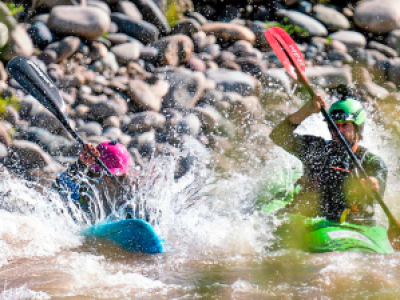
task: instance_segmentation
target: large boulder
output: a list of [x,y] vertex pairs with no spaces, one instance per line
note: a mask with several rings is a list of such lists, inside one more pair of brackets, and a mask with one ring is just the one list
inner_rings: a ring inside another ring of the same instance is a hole
[[179,21],[178,21],[172,29],[172,34],[183,34],[188,36],[192,36],[195,33],[200,31],[201,29],[201,24],[195,20],[193,19],[184,19]]
[[111,52],[114,53],[116,60],[120,63],[124,64],[128,64],[129,62],[138,60],[140,56],[141,49],[144,45],[137,41],[130,41],[132,42],[117,45],[111,48]]
[[40,8],[43,9],[50,9],[56,6],[74,5],[76,1],[72,0],[32,0],[32,7],[36,9]]
[[368,48],[377,50],[386,56],[390,58],[398,57],[399,56],[396,50],[383,44],[373,41],[372,41],[368,43]]
[[273,90],[282,89],[287,93],[289,93],[291,89],[291,82],[288,74],[285,69],[281,68],[277,68],[273,69],[269,69],[261,75],[261,80],[263,84],[263,88],[267,90],[271,89]]
[[223,123],[224,119],[220,113],[213,107],[209,105],[205,105],[201,107],[195,107],[194,112],[198,117],[201,122],[202,126],[206,131],[211,132],[215,132],[222,123]]
[[19,140],[15,140],[12,145],[10,149],[8,161],[9,164],[16,164],[24,169],[39,168],[43,169],[50,166],[54,164],[54,162],[49,154],[45,153],[39,146],[29,141]]
[[142,20],[143,18],[142,14],[141,13],[135,4],[129,1],[122,1],[118,2],[115,8],[116,12],[119,12],[128,16],[134,19],[138,20]]
[[398,85],[400,84],[400,58],[398,58],[390,60],[390,62],[388,70],[388,79]]
[[79,144],[74,140],[54,134],[47,130],[43,128],[30,126],[25,128],[19,132],[18,137],[21,139],[32,142],[38,145],[46,151],[52,155],[61,155],[59,154],[68,155],[78,155],[79,151]]
[[131,0],[139,9],[142,14],[144,20],[149,22],[153,24],[159,29],[160,33],[164,35],[168,34],[171,30],[167,20],[166,19],[162,11],[161,10],[153,0]]
[[354,21],[356,25],[367,31],[375,33],[387,33],[395,29],[400,29],[400,8],[399,1],[395,0],[365,0],[358,3],[354,11]]
[[238,93],[243,96],[247,96],[254,95],[257,87],[256,82],[253,77],[244,73],[240,71],[233,71],[226,69],[208,69],[206,73],[206,77],[216,82],[217,87],[221,88],[224,92],[234,92]]
[[350,23],[349,21],[344,15],[333,8],[318,4],[313,7],[313,13],[314,17],[326,26],[328,30],[336,31],[339,30],[345,30],[350,28]]
[[128,121],[128,123],[123,124],[123,129],[128,132],[132,134],[133,133],[137,133],[149,131],[153,129],[161,130],[165,126],[166,120],[165,116],[159,113],[151,111],[145,111],[147,112],[138,113],[134,114]]
[[29,29],[28,28],[28,33],[32,40],[35,45],[41,49],[45,48],[45,47],[53,42],[53,36],[51,32],[45,23],[38,21],[34,23],[33,23]]
[[159,74],[159,78],[168,82],[170,86],[170,88],[167,94],[163,100],[163,106],[167,107],[178,108],[193,108],[197,103],[205,88],[206,84],[206,80],[204,74],[197,72],[193,72],[189,70],[185,69],[177,69],[160,73]]
[[128,89],[127,93],[131,100],[131,102],[135,108],[139,107],[141,109],[148,110],[152,110],[157,112],[161,110],[162,98],[155,95],[152,91],[149,84],[145,83],[144,81],[138,80],[133,80],[129,82]]
[[329,66],[324,67],[313,67],[307,68],[306,73],[307,78],[309,79],[311,83],[323,88],[335,88],[341,84],[351,85],[352,79],[351,73],[349,69],[343,68],[337,68]]
[[60,62],[72,56],[78,49],[80,44],[80,39],[77,37],[71,36],[65,38],[58,42],[53,43],[47,46],[44,51],[40,53],[39,58],[40,59],[47,64],[56,63]]
[[214,22],[216,23],[207,23],[202,26],[202,30],[208,35],[214,35],[219,39],[225,42],[230,42],[238,40],[245,40],[253,44],[255,41],[255,34],[249,29],[243,26],[238,24],[230,23]]
[[138,40],[144,44],[149,44],[157,40],[159,35],[159,31],[156,26],[148,22],[141,20],[136,20],[133,18],[128,16],[121,13],[114,13],[110,16],[112,21],[117,24],[119,31],[128,35]]
[[289,23],[296,25],[302,28],[307,31],[310,36],[325,36],[329,33],[328,32],[324,25],[318,21],[302,13],[296,11],[284,10],[279,10],[277,14],[280,16],[285,17],[287,18]]
[[364,82],[360,85],[362,89],[362,90],[366,91],[368,95],[379,100],[383,100],[385,98],[389,95],[389,93],[385,88],[378,85],[371,81],[366,81],[368,82]]
[[80,124],[78,130],[79,133],[87,136],[101,136],[103,132],[102,126],[99,123],[92,121],[91,122],[83,123]]
[[103,10],[109,15],[111,14],[111,11],[109,6],[104,2],[100,0],[84,0],[82,1],[86,1],[87,6],[92,7],[94,7],[99,8]]
[[264,115],[259,98],[254,96],[250,96],[248,97],[228,97],[231,101],[230,110],[230,117],[234,119],[238,123],[245,125],[250,125],[255,121],[262,122],[264,118]]
[[112,116],[122,116],[126,114],[127,110],[127,105],[124,103],[120,103],[124,100],[119,101],[110,100],[106,101],[93,104],[90,108],[90,112],[88,116],[92,119],[96,121],[102,121]]
[[9,41],[7,45],[0,51],[0,55],[3,59],[8,60],[15,56],[20,55],[28,57],[33,54],[33,44],[31,39],[22,25],[18,25],[10,31],[9,27]]
[[110,24],[110,16],[103,10],[99,8],[93,7],[62,6],[61,6],[57,6],[52,9],[47,25],[52,32],[59,35],[71,35],[78,36],[85,39],[93,40],[98,38],[108,31]]
[[68,135],[63,126],[57,118],[47,110],[43,110],[37,114],[32,117],[31,124],[32,126],[46,129],[53,133],[60,135],[65,135],[63,136],[68,137]]
[[8,38],[9,34],[8,28],[5,24],[0,22],[0,49],[4,47],[8,42]]
[[6,145],[4,146],[8,147],[12,144],[12,140],[11,139],[7,129],[3,122],[0,122],[0,143]]
[[366,44],[366,40],[365,36],[360,33],[355,31],[342,30],[331,34],[330,36],[332,40],[336,40],[341,42],[347,46],[347,47],[350,51],[359,48],[364,48]]
[[400,55],[400,29],[397,29],[390,32],[386,40],[387,45],[396,50],[399,55]]
[[151,45],[158,50],[158,63],[161,65],[170,65],[177,66],[183,63],[186,63],[191,56],[194,50],[194,45],[192,40],[187,36],[181,34],[169,36]]

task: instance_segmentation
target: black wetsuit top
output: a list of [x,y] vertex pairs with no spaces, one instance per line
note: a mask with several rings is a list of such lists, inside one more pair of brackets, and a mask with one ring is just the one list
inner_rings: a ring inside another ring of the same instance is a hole
[[[317,215],[326,217],[328,220],[339,221],[340,217],[344,210],[350,208],[357,212],[359,216],[367,218],[373,216],[373,200],[366,194],[359,181],[357,171],[350,157],[342,146],[338,143],[334,141],[327,141],[320,137],[295,134],[294,131],[298,126],[285,119],[272,130],[270,137],[274,143],[295,156],[302,162],[304,167],[303,188],[298,198],[304,197],[309,199],[300,199],[308,201],[302,206],[307,207],[314,205],[319,208],[307,214],[313,217]],[[386,188],[387,169],[385,164],[381,158],[367,151],[365,147],[359,146],[355,154],[360,160],[367,174],[374,177],[378,180],[380,188],[379,192],[382,197]]]

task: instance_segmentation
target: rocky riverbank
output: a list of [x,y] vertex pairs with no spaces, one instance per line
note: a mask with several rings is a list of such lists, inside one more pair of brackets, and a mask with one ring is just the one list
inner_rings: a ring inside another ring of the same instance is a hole
[[[263,1],[225,1],[222,7],[218,1],[88,0],[33,0],[0,2],[0,100],[0,160],[6,167],[31,179],[51,177],[76,158],[80,148],[76,142],[71,140],[56,118],[30,96],[24,94],[16,82],[6,74],[4,66],[13,56],[22,55],[30,58],[46,71],[60,89],[66,103],[71,124],[86,140],[95,143],[111,139],[120,141],[128,148],[136,164],[142,165],[153,156],[174,154],[187,144],[193,145],[202,151],[211,151],[218,168],[225,170],[250,161],[258,162],[268,159],[268,152],[271,146],[268,136],[271,126],[298,107],[306,97],[303,92],[297,89],[264,39],[263,31],[272,26],[281,26],[295,38],[307,60],[307,77],[322,93],[329,94],[341,83],[357,88],[362,99],[376,108],[375,118],[400,134],[396,105],[400,100],[400,57],[400,7],[397,0],[352,1],[351,5],[336,1],[272,1],[266,5]],[[193,160],[181,158],[177,172],[177,177],[188,168]]]

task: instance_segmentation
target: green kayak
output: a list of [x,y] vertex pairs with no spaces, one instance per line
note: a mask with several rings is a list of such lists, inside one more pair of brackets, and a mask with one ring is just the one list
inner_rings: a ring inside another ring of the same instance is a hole
[[[369,253],[393,253],[394,251],[388,239],[387,232],[385,227],[356,225],[356,224],[332,222],[322,218],[311,218],[296,214],[286,213],[277,217],[282,220],[282,224],[278,227],[277,232],[278,239],[277,246],[279,247],[300,249],[308,252],[315,253],[338,251],[357,251]],[[291,201],[290,196],[283,200],[274,200],[262,207],[263,211],[273,213],[278,211]]]

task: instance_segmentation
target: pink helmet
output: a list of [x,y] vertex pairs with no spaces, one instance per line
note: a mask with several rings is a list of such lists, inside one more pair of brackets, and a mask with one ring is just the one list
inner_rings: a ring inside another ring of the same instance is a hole
[[[121,144],[114,141],[106,141],[101,143],[96,147],[100,154],[100,158],[103,162],[108,168],[112,174],[119,175],[125,174],[129,171],[129,166],[131,163],[130,155],[126,147]],[[92,167],[97,172],[101,170],[100,166],[93,164]]]

